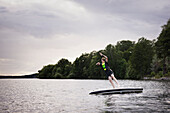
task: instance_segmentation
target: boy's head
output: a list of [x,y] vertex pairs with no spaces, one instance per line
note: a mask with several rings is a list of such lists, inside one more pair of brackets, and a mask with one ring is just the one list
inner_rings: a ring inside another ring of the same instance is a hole
[[105,62],[106,60],[103,56],[101,59],[102,62]]

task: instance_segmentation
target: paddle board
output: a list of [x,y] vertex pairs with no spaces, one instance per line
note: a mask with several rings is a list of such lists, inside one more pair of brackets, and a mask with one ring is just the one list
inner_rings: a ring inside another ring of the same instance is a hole
[[143,89],[144,88],[118,88],[114,89],[109,89],[105,90],[93,91],[88,94],[102,94],[100,95],[109,94],[119,94],[132,93],[142,93]]

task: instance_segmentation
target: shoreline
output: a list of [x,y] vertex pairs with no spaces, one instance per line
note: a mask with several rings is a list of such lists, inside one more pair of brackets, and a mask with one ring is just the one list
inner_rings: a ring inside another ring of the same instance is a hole
[[[170,81],[170,77],[163,77],[159,78],[151,77],[145,77],[142,79],[117,79],[120,80],[144,80],[159,81]],[[53,79],[55,78],[44,78],[30,77],[26,77],[22,76],[20,77],[16,76],[18,77],[14,76],[0,76],[0,79]],[[78,78],[80,79],[67,78],[67,80],[108,80],[106,79],[82,79]],[[55,79],[57,80],[66,80],[66,78],[62,79]]]
[[170,77],[162,77],[158,78],[152,77],[144,77],[143,80],[165,80],[169,81],[170,79]]

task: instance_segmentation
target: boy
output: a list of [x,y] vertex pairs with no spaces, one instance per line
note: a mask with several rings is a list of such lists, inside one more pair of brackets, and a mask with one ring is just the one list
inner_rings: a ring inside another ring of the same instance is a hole
[[106,56],[101,53],[98,54],[100,54],[102,58],[101,59],[101,63],[99,62],[96,63],[96,65],[100,65],[104,71],[108,78],[110,82],[113,87],[114,88],[115,88],[114,84],[112,80],[112,79],[117,83],[118,87],[119,85],[116,78],[114,76],[113,72],[110,68],[108,64],[108,60],[107,56]]

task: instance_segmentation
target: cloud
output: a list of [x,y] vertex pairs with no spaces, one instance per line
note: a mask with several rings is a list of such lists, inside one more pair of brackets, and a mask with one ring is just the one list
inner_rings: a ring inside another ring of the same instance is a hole
[[[53,35],[57,33],[70,33],[75,31],[79,31],[79,27],[83,27],[85,25],[81,23],[89,23],[92,18],[88,12],[80,5],[74,2],[66,0],[61,0],[53,1],[55,0],[47,1],[49,0],[44,0],[44,2],[40,1],[39,2],[35,1],[28,2],[27,0],[26,0],[22,2],[10,2],[11,6],[6,0],[2,7],[0,10],[2,11],[7,8],[8,12],[1,13],[2,15],[0,19],[1,28],[4,27],[10,28],[20,32],[24,32],[28,33],[37,37],[48,37],[48,35]],[[5,3],[7,2],[7,6]]]
[[[112,29],[115,25],[115,23],[117,28],[118,26],[118,29],[123,29],[129,32],[134,33],[134,29],[136,31],[140,31],[141,35],[147,33],[142,31],[150,31],[145,35],[147,35],[151,36],[151,32],[159,32],[156,27],[160,27],[161,26],[170,18],[170,14],[168,13],[170,10],[170,4],[169,0],[161,1],[163,0],[146,0],[148,1],[141,0],[135,1],[137,0],[125,0],[127,1],[121,0],[94,0],[89,2],[88,0],[80,0],[82,1],[77,0],[75,1],[79,3],[82,5],[87,9],[88,9],[96,15],[101,15],[103,16],[101,17],[105,17],[103,21],[111,24],[112,26],[111,25]],[[155,38],[153,35],[149,38]],[[99,16],[99,21],[101,20]],[[155,37],[157,35],[156,33]]]
[[62,58],[66,58],[72,61],[83,53],[103,49],[108,44],[116,44],[117,41],[124,40],[130,40],[135,41],[139,38],[144,36],[149,39],[155,39],[159,34],[161,30],[161,26],[166,23],[169,18],[170,4],[169,0],[150,0],[146,1],[142,0],[135,1],[137,0],[97,0],[24,0],[20,1],[16,0],[0,0],[0,62],[0,74],[25,74],[35,72],[43,67],[43,65],[46,65],[50,63],[55,64],[58,60]]
[[[66,58],[72,61],[74,61],[76,57],[80,56],[81,54],[82,53],[87,52],[91,52],[92,47],[95,50],[102,46],[102,42],[98,41],[96,44],[95,41],[96,40],[92,38],[94,37],[88,37],[71,34],[67,35],[68,34],[59,35],[57,34],[52,37],[46,38],[37,38],[31,35],[27,34],[22,34],[19,32],[9,30],[11,29],[7,29],[5,30],[1,30],[0,33],[3,38],[0,38],[0,48],[1,46],[0,53],[0,73],[3,74],[16,74],[14,73],[23,74],[29,74],[35,72],[36,72],[41,69],[44,65],[53,64],[57,63],[61,58]],[[95,44],[95,47],[93,47],[94,45]]]
[[21,2],[17,2],[17,0],[11,1],[5,0],[1,1],[1,6],[0,10],[5,11],[0,18],[0,23],[1,27],[9,28],[23,33],[24,32],[34,36],[38,38],[47,38],[51,37],[56,34],[68,34],[95,35],[99,35],[106,34],[108,29],[119,30],[123,32],[129,32],[133,34],[135,30],[137,35],[142,36],[148,31],[146,36],[153,38],[155,38],[155,35],[151,35],[151,32],[158,32],[157,28],[158,24],[160,26],[168,20],[169,16],[167,12],[170,10],[170,3],[167,1],[162,2],[158,0],[156,3],[152,0],[147,1],[139,1],[129,0],[125,1],[119,0],[121,1],[109,0],[95,0],[91,1],[85,0],[78,1],[74,0],[56,0],[58,1],[53,0],[47,1],[48,0],[38,1],[31,1],[24,0]]

